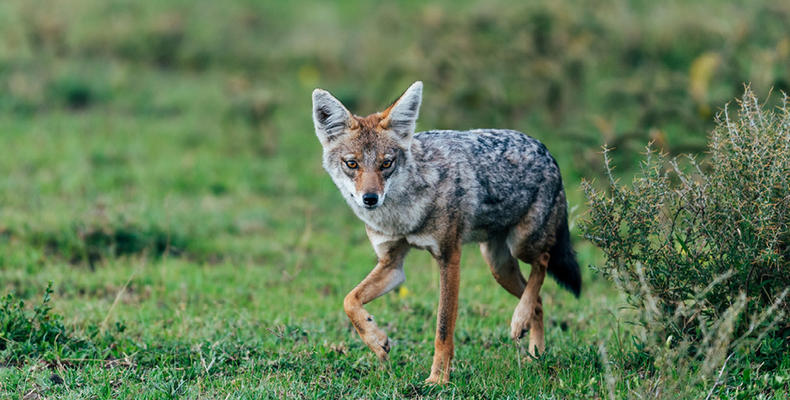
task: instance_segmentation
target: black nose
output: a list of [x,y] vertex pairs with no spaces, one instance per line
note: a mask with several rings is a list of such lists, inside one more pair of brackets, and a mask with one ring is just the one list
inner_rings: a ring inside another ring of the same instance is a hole
[[374,193],[365,193],[362,197],[363,203],[368,206],[372,206],[377,204],[378,202],[378,195]]

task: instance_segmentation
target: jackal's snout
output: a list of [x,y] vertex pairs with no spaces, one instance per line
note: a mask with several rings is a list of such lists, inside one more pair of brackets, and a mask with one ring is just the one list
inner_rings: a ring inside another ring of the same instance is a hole
[[374,193],[365,193],[362,197],[363,202],[366,207],[371,208],[376,207],[378,204],[379,198],[378,194]]
[[384,188],[385,184],[384,179],[380,171],[371,172],[367,171],[360,171],[356,177],[356,190],[360,197],[362,203],[361,205],[368,209],[372,209],[378,207],[382,203],[384,196]]

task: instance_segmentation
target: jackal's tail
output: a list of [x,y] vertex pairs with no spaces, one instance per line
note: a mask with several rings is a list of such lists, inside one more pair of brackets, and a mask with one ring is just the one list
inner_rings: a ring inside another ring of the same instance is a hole
[[581,278],[580,269],[571,245],[567,218],[563,218],[562,224],[561,222],[556,233],[556,241],[554,245],[550,250],[550,255],[548,269],[549,275],[556,279],[559,284],[569,290],[578,298],[581,290]]

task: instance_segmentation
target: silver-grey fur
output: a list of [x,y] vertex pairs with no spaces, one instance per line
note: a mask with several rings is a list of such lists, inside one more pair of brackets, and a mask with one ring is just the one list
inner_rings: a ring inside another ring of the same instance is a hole
[[428,221],[440,215],[451,215],[463,229],[462,234],[464,242],[487,240],[491,236],[504,234],[532,209],[536,211],[535,222],[537,231],[542,229],[562,189],[559,168],[544,146],[536,140],[520,132],[508,130],[421,131],[415,135],[410,147],[399,164],[401,169],[391,179],[386,199],[378,209],[370,210],[351,204],[358,217],[377,231],[391,235],[414,235],[430,225]]

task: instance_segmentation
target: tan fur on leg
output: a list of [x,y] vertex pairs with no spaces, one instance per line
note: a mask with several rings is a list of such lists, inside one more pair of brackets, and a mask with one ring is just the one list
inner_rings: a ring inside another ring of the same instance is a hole
[[530,323],[530,330],[529,351],[532,356],[536,357],[546,351],[545,349],[543,319],[542,300],[539,295],[537,299],[537,304]]
[[459,243],[438,259],[440,272],[440,296],[437,320],[437,327],[435,341],[435,351],[430,376],[425,381],[429,383],[442,384],[448,382],[449,378],[451,363],[454,353],[454,342],[453,338],[457,312],[460,277],[460,270],[459,266],[461,252]]
[[[545,277],[546,272],[548,265],[549,253],[542,253],[539,258],[532,263],[532,268],[527,283],[526,287],[519,303],[514,312],[511,324],[511,337],[515,340],[520,339],[530,328],[531,323],[537,318],[536,314],[536,307],[541,306],[540,325],[540,330],[539,334],[541,338],[540,343],[543,343],[542,336],[543,332],[542,325],[542,306],[540,303],[539,292]],[[536,339],[534,342],[537,347],[539,342]],[[531,334],[531,343],[533,342]]]
[[504,240],[499,241],[491,241],[480,244],[481,253],[484,259],[489,266],[495,279],[503,288],[516,297],[520,298],[526,286],[526,282],[520,270],[517,259],[512,256],[508,247]]
[[402,282],[405,278],[402,269],[403,260],[409,248],[405,241],[388,244],[381,244],[377,250],[381,251],[378,264],[361,283],[350,292],[344,300],[344,309],[364,343],[382,360],[386,360],[390,349],[390,343],[386,333],[377,326],[372,315],[361,306],[367,303],[391,290]]

